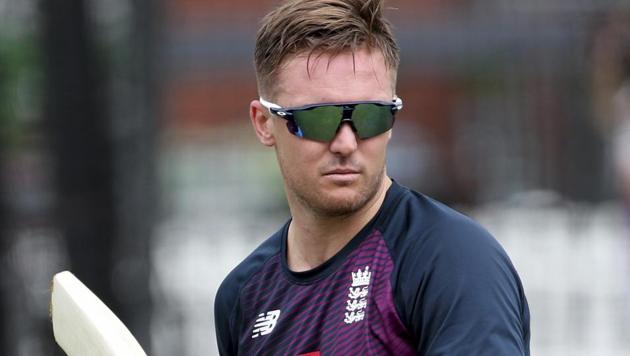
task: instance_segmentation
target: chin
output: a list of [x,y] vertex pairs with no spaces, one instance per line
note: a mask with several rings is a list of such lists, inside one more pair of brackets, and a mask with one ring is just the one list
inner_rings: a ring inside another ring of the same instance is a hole
[[368,189],[362,190],[355,187],[339,187],[331,191],[323,192],[312,197],[310,197],[308,204],[312,210],[323,216],[340,216],[349,215],[358,211],[364,207],[374,196],[377,192]]
[[350,215],[364,208],[377,194],[382,183],[383,174],[372,175],[348,182],[350,184],[340,184],[345,182],[337,182],[330,184],[332,182],[319,182],[312,184],[307,184],[302,180],[298,183],[298,179],[286,179],[288,189],[300,205],[306,207],[314,213],[321,216],[328,217],[335,217],[339,216]]
[[320,216],[336,217],[350,215],[356,212],[362,208],[366,204],[361,204],[361,202],[346,200],[344,201],[336,201],[331,203],[319,205],[311,205],[312,210],[316,211]]

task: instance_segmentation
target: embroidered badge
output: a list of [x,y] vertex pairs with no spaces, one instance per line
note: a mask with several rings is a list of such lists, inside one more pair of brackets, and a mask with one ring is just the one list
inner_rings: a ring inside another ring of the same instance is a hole
[[365,310],[367,307],[367,298],[371,274],[369,270],[369,266],[366,266],[363,272],[360,268],[357,272],[352,272],[352,284],[349,291],[344,321],[346,324],[350,324],[364,320],[365,314]]

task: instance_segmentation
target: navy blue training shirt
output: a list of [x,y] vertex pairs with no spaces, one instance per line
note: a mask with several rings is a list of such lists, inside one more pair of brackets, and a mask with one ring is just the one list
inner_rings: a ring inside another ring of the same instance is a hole
[[288,223],[263,243],[228,275],[220,287],[215,300],[215,322],[219,351],[221,355],[410,355],[529,355],[529,311],[521,282],[508,256],[496,240],[476,223],[442,204],[393,182],[377,215],[338,253],[319,267],[305,272],[294,273],[287,267],[286,254]]

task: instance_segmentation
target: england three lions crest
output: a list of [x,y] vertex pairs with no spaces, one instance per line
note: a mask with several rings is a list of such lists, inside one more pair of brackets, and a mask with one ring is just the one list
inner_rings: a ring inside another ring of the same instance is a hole
[[345,324],[350,324],[364,320],[365,314],[365,310],[367,307],[367,298],[371,276],[370,267],[366,266],[364,270],[358,269],[358,272],[352,272],[352,283],[349,289],[349,291],[344,320]]

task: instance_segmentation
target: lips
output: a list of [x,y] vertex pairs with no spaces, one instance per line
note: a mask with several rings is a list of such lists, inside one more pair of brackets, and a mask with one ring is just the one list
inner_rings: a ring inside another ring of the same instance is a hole
[[338,168],[336,169],[335,169],[328,171],[325,172],[324,175],[346,175],[359,174],[360,172],[361,171],[354,169],[342,168]]
[[347,167],[339,167],[324,171],[322,178],[331,183],[335,186],[339,187],[343,187],[352,185],[359,181],[360,177],[360,170],[355,168]]

